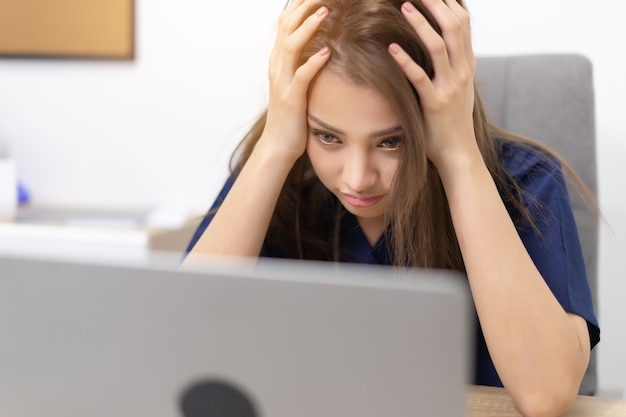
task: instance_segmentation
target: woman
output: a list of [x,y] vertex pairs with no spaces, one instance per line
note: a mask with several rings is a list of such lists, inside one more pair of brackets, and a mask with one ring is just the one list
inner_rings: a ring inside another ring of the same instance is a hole
[[539,144],[490,126],[473,83],[475,64],[471,43],[469,17],[463,5],[455,0],[292,0],[282,12],[269,68],[270,94],[268,108],[246,136],[234,158],[234,172],[190,244],[187,262],[200,255],[266,256],[454,269],[466,272],[480,324],[476,355],[476,384],[505,386],[522,415],[561,415],[574,400],[593,346],[600,340],[576,229],[562,173],[563,161]]

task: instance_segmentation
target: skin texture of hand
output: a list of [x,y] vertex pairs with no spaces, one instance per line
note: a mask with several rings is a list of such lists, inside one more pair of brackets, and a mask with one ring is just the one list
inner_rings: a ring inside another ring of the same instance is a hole
[[262,147],[267,144],[273,149],[282,151],[295,160],[304,153],[307,139],[307,121],[306,117],[307,101],[307,92],[310,82],[327,61],[330,55],[328,48],[324,48],[314,55],[305,63],[298,67],[298,59],[302,48],[315,32],[321,21],[327,16],[328,11],[325,7],[321,7],[300,25],[304,11],[319,1],[305,0],[295,0],[288,5],[280,16],[276,41],[270,57],[269,71],[270,95],[265,129],[259,143]]

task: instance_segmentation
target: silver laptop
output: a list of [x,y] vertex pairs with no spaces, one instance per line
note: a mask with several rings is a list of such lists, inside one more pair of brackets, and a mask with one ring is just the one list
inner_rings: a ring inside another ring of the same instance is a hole
[[469,372],[471,314],[468,288],[462,275],[451,272],[418,270],[403,272],[386,267],[287,261],[261,261],[257,263],[208,261],[183,271],[174,261],[160,257],[130,264],[108,260],[74,260],[0,255],[0,415],[14,417],[201,417],[314,417],[329,416],[370,417],[414,416],[445,417],[465,415],[465,395]]

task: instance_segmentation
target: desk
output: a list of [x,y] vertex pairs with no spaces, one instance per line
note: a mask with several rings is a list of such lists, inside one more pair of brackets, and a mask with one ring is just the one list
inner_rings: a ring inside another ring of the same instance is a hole
[[180,226],[174,227],[155,226],[142,221],[137,213],[105,212],[96,212],[92,210],[43,208],[24,208],[14,222],[0,222],[0,253],[37,254],[63,254],[110,255],[116,258],[143,259],[152,251],[165,251],[182,252],[186,247],[201,218],[195,215]]
[[[511,398],[505,390],[501,388],[488,387],[482,386],[470,386],[468,401],[468,417],[520,417],[520,414],[515,410]],[[585,396],[579,396],[571,408],[563,417],[626,417],[626,400],[608,398]]]

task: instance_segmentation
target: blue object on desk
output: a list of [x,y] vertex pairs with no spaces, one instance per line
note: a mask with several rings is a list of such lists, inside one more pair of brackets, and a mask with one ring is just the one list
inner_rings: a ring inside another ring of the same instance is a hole
[[30,200],[30,196],[27,189],[18,181],[17,187],[18,199],[18,204],[21,205],[28,203]]

